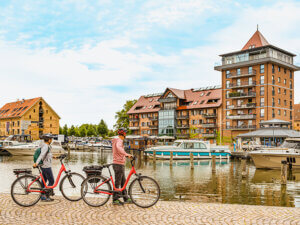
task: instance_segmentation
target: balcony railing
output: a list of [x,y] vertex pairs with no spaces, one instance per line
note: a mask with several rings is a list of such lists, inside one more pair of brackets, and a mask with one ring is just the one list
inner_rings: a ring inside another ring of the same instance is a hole
[[188,129],[189,127],[189,125],[187,124],[178,124],[177,127],[179,129]]
[[177,119],[182,120],[184,120],[189,119],[189,115],[177,115]]
[[256,96],[256,93],[254,92],[243,93],[239,92],[231,92],[233,93],[229,93],[228,98],[233,98],[231,99],[240,98],[251,98]]
[[149,118],[151,121],[155,121],[158,120],[158,117],[149,117]]
[[245,87],[254,86],[256,85],[256,81],[243,81],[245,82],[235,83],[230,83],[227,88],[236,88]]
[[203,114],[201,115],[205,118],[213,118],[217,116],[218,115],[214,113],[210,114],[206,113],[208,114]]
[[228,119],[254,119],[256,118],[256,114],[245,114],[243,115],[231,115],[225,117]]
[[217,126],[217,124],[215,123],[203,123],[201,124],[203,128],[212,128]]
[[149,125],[149,128],[152,129],[158,129],[158,125]]
[[256,70],[248,71],[250,70],[244,70],[246,71],[242,71],[238,74],[239,73],[232,73],[226,74],[226,78],[235,78],[248,76],[252,76],[256,75]]
[[129,121],[134,122],[138,122],[139,120],[139,118],[129,118]]
[[229,109],[236,109],[251,108],[255,108],[256,107],[256,103],[246,103],[248,104],[238,105],[230,105],[225,108]]
[[256,129],[256,125],[241,125],[239,126],[227,126],[226,129],[231,130],[251,130]]
[[139,130],[141,128],[134,126],[130,126],[129,129],[132,130]]
[[189,134],[177,134],[175,135],[179,138],[189,138],[190,137]]
[[216,136],[216,134],[212,133],[204,133],[203,132],[202,137],[207,138],[215,138]]

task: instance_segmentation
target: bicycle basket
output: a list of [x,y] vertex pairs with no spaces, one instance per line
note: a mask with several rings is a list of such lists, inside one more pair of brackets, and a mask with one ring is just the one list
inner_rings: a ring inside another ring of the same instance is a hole
[[21,169],[15,169],[14,168],[13,173],[18,176],[28,174],[32,174],[32,170],[29,168],[23,168]]
[[[95,176],[99,176],[103,173],[102,172],[103,167],[98,165],[94,165],[90,166],[85,166],[83,169],[84,172],[86,173],[87,177]],[[89,180],[89,183],[96,183],[100,181],[101,180],[96,178],[94,179]]]

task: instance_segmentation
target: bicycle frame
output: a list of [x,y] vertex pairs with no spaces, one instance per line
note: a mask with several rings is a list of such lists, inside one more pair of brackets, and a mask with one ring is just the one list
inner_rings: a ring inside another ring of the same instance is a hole
[[60,170],[53,186],[47,186],[47,185],[42,174],[42,172],[39,168],[40,174],[34,181],[29,184],[26,191],[31,192],[39,192],[43,193],[45,191],[41,190],[32,190],[31,191],[30,186],[40,178],[42,178],[42,182],[43,182],[45,188],[49,189],[53,189],[57,186],[60,179],[62,173],[67,171],[66,170],[66,169],[63,163],[62,162]]
[[111,180],[113,187],[113,192],[122,192],[126,187],[130,179],[133,174],[136,174],[136,170],[135,169],[133,165],[129,173],[125,182],[124,186],[121,188],[120,189],[115,187],[115,184],[111,173],[109,167],[110,178],[106,180],[97,186],[94,190],[95,193],[100,193],[105,194],[112,195],[114,194],[109,192],[103,191],[98,191],[97,189],[105,183],[110,181]]

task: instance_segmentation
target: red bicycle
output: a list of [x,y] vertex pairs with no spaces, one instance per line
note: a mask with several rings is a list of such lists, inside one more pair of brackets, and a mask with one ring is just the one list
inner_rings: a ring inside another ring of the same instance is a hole
[[[31,169],[15,169],[14,172],[18,178],[12,183],[11,190],[11,196],[15,203],[21,206],[26,207],[35,205],[40,199],[42,194],[53,195],[53,189],[57,186],[61,176],[64,171],[67,174],[61,180],[59,188],[63,196],[67,199],[71,201],[77,201],[81,199],[81,184],[85,178],[81,174],[77,173],[71,171],[66,169],[62,160],[66,157],[65,153],[57,158],[59,158],[61,163],[61,167],[56,180],[53,186],[47,186],[42,173],[40,166],[36,167],[39,169],[39,176],[32,175]],[[44,185],[43,189],[40,177]]]
[[[88,174],[98,174],[96,175],[88,176],[84,181],[82,185],[81,192],[82,197],[85,203],[86,203],[90,206],[96,207],[104,205],[114,193],[118,193],[121,198],[122,196],[121,192],[126,188],[133,173],[136,177],[131,183],[129,187],[128,193],[133,203],[138,206],[143,208],[147,208],[152,206],[157,203],[160,197],[160,189],[159,185],[153,178],[146,176],[142,176],[141,174],[137,174],[134,165],[135,157],[131,161],[132,168],[131,169],[125,183],[123,187],[119,189],[115,187],[115,184],[109,167],[114,164],[107,164],[100,166],[95,166],[96,169],[84,170]],[[102,168],[107,168],[109,172],[110,177],[106,177],[102,175]],[[112,182],[113,190],[111,184]]]

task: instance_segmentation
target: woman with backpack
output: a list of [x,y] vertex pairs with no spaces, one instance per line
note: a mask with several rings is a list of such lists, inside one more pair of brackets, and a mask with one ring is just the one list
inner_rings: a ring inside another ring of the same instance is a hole
[[[52,143],[53,135],[51,134],[45,134],[40,138],[44,140],[40,148],[40,153],[36,161],[33,166],[35,168],[39,165],[41,165],[42,174],[46,184],[47,182],[47,186],[52,186],[54,183],[54,179],[52,171],[52,160],[53,156],[52,155],[51,148],[50,144]],[[54,200],[48,196],[50,195],[45,195],[44,193],[41,197],[41,200],[44,201],[49,202]],[[42,186],[44,189],[44,184],[42,181]]]

